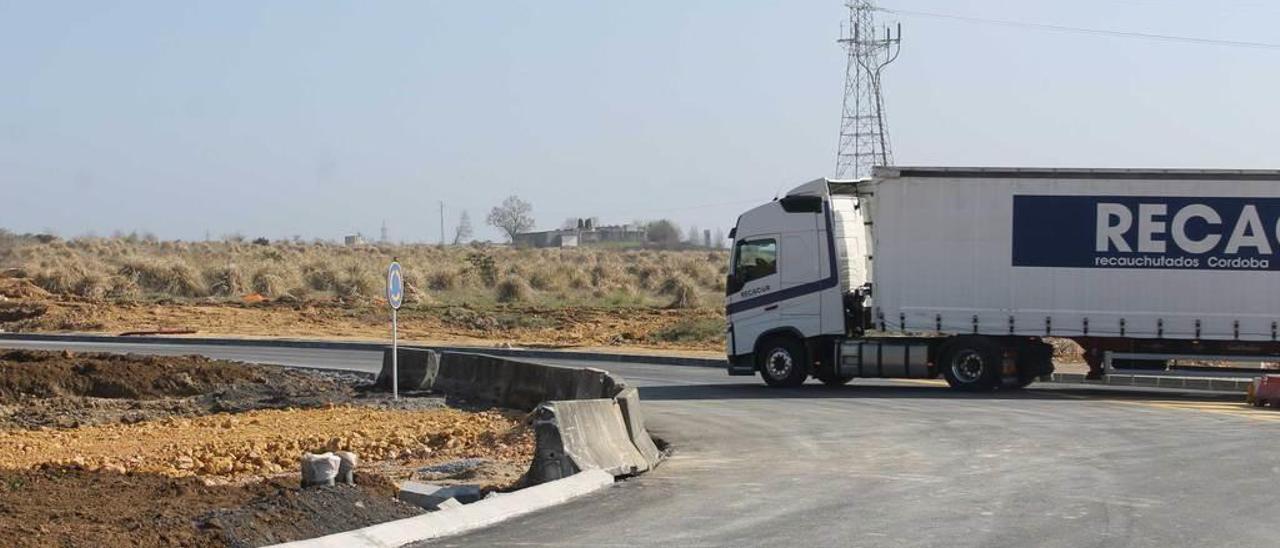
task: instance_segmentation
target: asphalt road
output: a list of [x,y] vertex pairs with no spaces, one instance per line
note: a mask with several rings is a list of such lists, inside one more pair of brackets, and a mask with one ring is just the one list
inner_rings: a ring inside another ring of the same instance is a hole
[[[568,504],[435,544],[469,546],[507,545],[830,546],[1270,546],[1280,544],[1277,496],[1280,492],[1280,412],[1249,409],[1232,397],[1045,386],[1007,395],[962,395],[929,381],[858,381],[843,389],[811,385],[792,390],[767,389],[757,379],[729,377],[717,369],[637,364],[592,363],[615,372],[641,388],[649,428],[678,451],[656,471]],[[177,354],[200,353],[214,357],[290,365],[377,371],[381,356],[376,352],[242,347],[153,346],[126,348],[112,345],[109,349]],[[63,343],[30,345],[0,340],[0,345],[95,350],[101,345]]]

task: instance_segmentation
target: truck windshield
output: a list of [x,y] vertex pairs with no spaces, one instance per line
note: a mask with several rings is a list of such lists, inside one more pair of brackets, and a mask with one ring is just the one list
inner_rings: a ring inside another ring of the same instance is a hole
[[777,272],[777,245],[775,239],[760,239],[740,242],[735,249],[734,263],[736,276],[743,284],[773,274]]

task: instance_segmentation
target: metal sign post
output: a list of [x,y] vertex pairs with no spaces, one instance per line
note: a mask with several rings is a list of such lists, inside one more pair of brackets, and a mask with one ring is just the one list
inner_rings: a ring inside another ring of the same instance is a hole
[[392,314],[392,375],[393,399],[398,400],[398,310],[402,304],[404,293],[402,272],[398,260],[393,258],[387,274],[387,298]]

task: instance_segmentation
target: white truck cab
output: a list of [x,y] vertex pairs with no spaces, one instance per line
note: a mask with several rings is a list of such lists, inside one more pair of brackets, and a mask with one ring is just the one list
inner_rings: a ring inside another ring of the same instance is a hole
[[[872,208],[876,180],[840,180],[818,179],[794,188],[781,198],[742,213],[730,235],[733,243],[726,288],[727,348],[730,375],[752,375],[758,372],[771,386],[797,386],[812,376],[829,385],[844,384],[857,377],[896,377],[933,378],[941,374],[934,362],[956,337],[918,336],[876,322],[872,279],[874,239]],[[946,375],[955,387],[978,390],[1003,385],[1026,386],[1035,376],[1051,372],[1049,347],[1035,339],[1021,338],[1007,345],[994,345],[983,339],[965,348],[974,357],[957,368],[957,375]],[[1015,353],[1006,349],[1016,349],[1024,355],[1024,364],[1033,356],[1038,363],[1017,369]]]
[[756,363],[762,345],[772,340],[778,344],[771,357],[762,360],[773,368],[764,372],[766,380],[797,375],[809,369],[796,364],[800,346],[850,334],[850,319],[846,317],[846,299],[862,299],[866,294],[869,268],[866,242],[869,236],[856,191],[859,182],[818,179],[793,189],[783,197],[742,213],[732,233],[733,243],[727,287],[726,312],[729,323],[727,342],[732,374],[753,374],[761,365]]

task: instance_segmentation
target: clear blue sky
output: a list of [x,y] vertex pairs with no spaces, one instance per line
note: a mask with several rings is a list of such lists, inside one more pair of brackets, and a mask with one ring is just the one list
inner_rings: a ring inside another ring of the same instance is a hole
[[[64,236],[135,229],[186,240],[237,232],[250,236],[335,238],[356,230],[372,236],[386,217],[394,240],[437,240],[437,201],[444,200],[449,231],[462,209],[469,211],[481,239],[500,238],[482,219],[506,194],[531,200],[540,228],[553,228],[570,216],[598,216],[604,223],[669,217],[684,225],[728,228],[741,210],[805,180],[832,173],[841,95],[843,54],[835,42],[845,10],[839,0],[436,2],[85,2],[0,0],[0,227],[18,231],[53,230]],[[1280,168],[1280,50],[1237,48],[1084,35],[902,15],[905,36],[902,58],[886,72],[888,117],[898,164]],[[1046,2],[883,0],[881,6],[989,18],[1223,39],[1275,41],[1280,6],[1272,2],[1110,1]]]

